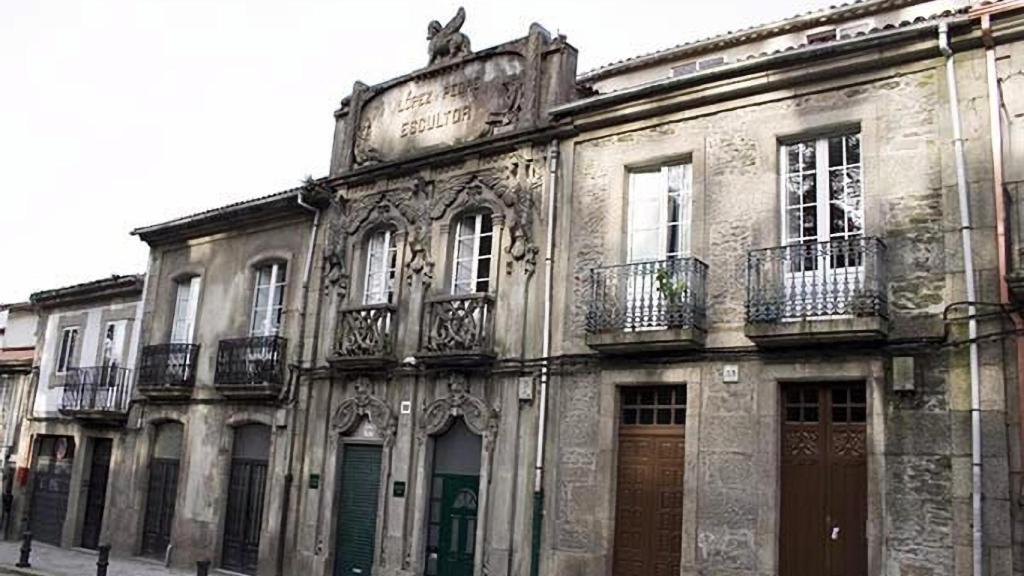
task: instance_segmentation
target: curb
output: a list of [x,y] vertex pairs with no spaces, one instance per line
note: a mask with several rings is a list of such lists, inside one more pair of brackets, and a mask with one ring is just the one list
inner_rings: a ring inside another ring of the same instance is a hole
[[26,576],[51,576],[51,573],[48,573],[30,569],[19,568],[6,565],[0,565],[0,574]]

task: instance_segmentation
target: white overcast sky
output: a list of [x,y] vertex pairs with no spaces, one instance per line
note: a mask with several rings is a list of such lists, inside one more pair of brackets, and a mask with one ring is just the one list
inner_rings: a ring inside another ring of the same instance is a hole
[[324,176],[328,165],[335,107],[357,79],[373,85],[426,64],[426,25],[432,19],[447,21],[461,2],[467,9],[466,31],[476,50],[525,35],[532,21],[565,35],[579,51],[579,70],[724,31],[775,20],[829,5],[828,0],[580,0],[576,1],[530,0],[380,0],[361,2],[342,0],[0,0],[0,259],[0,302],[22,301],[35,291],[146,269],[146,246],[128,233],[133,228],[293,187],[306,175]]

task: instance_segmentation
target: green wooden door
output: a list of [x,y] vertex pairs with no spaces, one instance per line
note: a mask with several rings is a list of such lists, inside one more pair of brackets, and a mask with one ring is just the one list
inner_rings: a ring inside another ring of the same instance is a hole
[[378,498],[380,484],[381,446],[349,444],[340,448],[342,454],[339,487],[340,503],[338,509],[337,532],[335,550],[334,576],[371,575],[374,556]]
[[434,480],[443,482],[441,505],[441,521],[438,545],[438,576],[473,576],[479,477],[460,475],[436,475]]

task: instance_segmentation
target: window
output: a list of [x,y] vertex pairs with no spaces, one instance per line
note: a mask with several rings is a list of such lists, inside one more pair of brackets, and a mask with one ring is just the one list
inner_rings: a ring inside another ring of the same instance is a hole
[[809,45],[820,44],[830,42],[837,39],[837,30],[833,28],[828,29],[812,33],[808,33],[806,36],[806,43]]
[[783,230],[783,244],[810,244],[819,242],[853,240],[863,235],[863,216],[860,135],[855,133],[795,142],[781,146],[782,186],[784,191],[785,223]]
[[629,183],[629,220],[628,259],[630,263],[672,259],[688,255],[690,251],[691,191],[691,166],[686,163],[649,170],[631,172]]
[[476,214],[462,217],[457,224],[454,247],[452,285],[452,294],[467,294],[475,292],[487,292],[489,288],[492,240],[492,219],[490,214]]
[[371,304],[392,303],[397,263],[397,248],[394,241],[394,236],[392,230],[381,230],[371,236],[367,244],[366,269],[363,299],[363,304]]
[[286,264],[282,262],[262,266],[257,269],[250,334],[254,336],[273,336],[279,333],[281,324],[286,280]]
[[63,330],[60,345],[57,364],[57,373],[62,374],[75,366],[76,362],[75,358],[78,335],[78,327],[68,327]]
[[200,276],[194,276],[181,280],[176,283],[174,315],[172,325],[171,343],[191,343],[193,340],[200,284]]
[[126,321],[115,321],[107,323],[104,334],[104,338],[102,354],[103,361],[102,366],[107,367],[116,368],[122,364],[122,357],[124,346],[124,342]]
[[717,56],[697,61],[692,61],[681,64],[672,68],[670,76],[675,77],[689,75],[698,72],[714,68],[725,64],[725,56]]

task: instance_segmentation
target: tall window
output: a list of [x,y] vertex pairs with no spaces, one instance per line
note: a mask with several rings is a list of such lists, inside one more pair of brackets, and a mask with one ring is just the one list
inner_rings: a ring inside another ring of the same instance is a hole
[[363,299],[363,304],[372,304],[391,303],[393,299],[394,285],[396,275],[397,259],[397,248],[394,241],[393,233],[389,228],[375,233],[369,238],[367,245],[366,272]]
[[453,261],[452,294],[466,294],[476,292],[487,292],[489,288],[492,241],[492,219],[490,214],[475,214],[462,217],[457,224],[454,247]]
[[782,180],[785,209],[785,225],[783,229],[783,243],[788,244],[809,244],[819,242],[851,240],[863,236],[863,193],[860,142],[860,134],[848,134],[807,140],[783,145],[781,151]]
[[193,276],[176,282],[174,315],[172,324],[171,343],[189,343],[193,342],[196,316],[200,285],[200,276]]
[[262,266],[257,269],[250,334],[254,336],[270,336],[277,335],[280,330],[284,299],[284,293],[286,281],[286,264],[281,262]]
[[57,373],[62,374],[76,365],[76,358],[78,334],[78,327],[63,328],[57,363]]
[[653,169],[630,172],[629,182],[629,222],[628,259],[630,263],[671,259],[688,255],[690,251],[691,193],[691,166],[686,163]]

